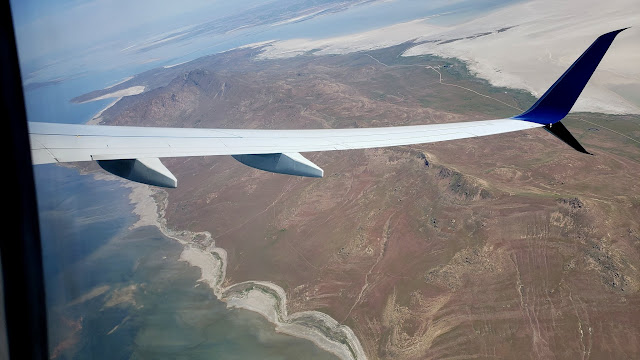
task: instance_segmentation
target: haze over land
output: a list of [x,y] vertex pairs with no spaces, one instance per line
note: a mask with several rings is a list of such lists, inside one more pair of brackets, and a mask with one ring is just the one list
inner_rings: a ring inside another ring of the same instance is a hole
[[[435,1],[433,10],[411,1],[303,3],[262,4],[258,1],[231,3],[214,20],[206,17],[208,5],[194,0],[173,6],[194,6],[195,12],[172,19],[170,28],[154,31],[167,21],[167,10],[150,19],[142,34],[124,20],[116,31],[95,20],[98,42],[24,47],[20,51],[28,87],[33,94],[74,84],[97,71],[93,86],[63,94],[80,108],[100,99],[118,99],[94,116],[93,122],[114,125],[273,129],[393,126],[511,117],[531,105],[599,34],[632,25],[618,37],[565,124],[594,156],[581,155],[542,130],[420,146],[304,154],[325,169],[325,179],[306,179],[262,172],[246,167],[229,157],[163,159],[179,180],[179,189],[132,192],[138,214],[147,213],[139,225],[157,225],[185,246],[179,258],[202,269],[201,281],[212,287],[211,293],[194,288],[194,294],[220,297],[229,304],[258,311],[285,332],[308,338],[342,358],[356,357],[405,359],[461,357],[610,358],[637,357],[640,332],[640,166],[639,29],[640,4],[629,0],[570,2]],[[132,339],[125,330],[145,341],[135,349],[149,355],[165,347],[151,324],[139,330],[131,325],[145,310],[123,305],[123,315],[100,337],[74,330],[72,339]],[[158,303],[139,282],[125,285],[107,283],[72,298],[73,304],[127,297],[127,304]],[[64,29],[77,31],[74,14],[90,24],[91,9],[105,5],[100,1],[62,11],[70,20]],[[196,348],[208,325],[203,321],[194,326],[180,324],[195,336],[184,337],[184,349]],[[73,121],[45,106],[38,110],[58,121]],[[48,26],[44,20],[20,35],[21,40]],[[68,338],[57,334],[55,345],[74,352]],[[73,49],[59,58],[45,53],[63,46]],[[70,325],[82,327],[83,317],[69,319]],[[339,17],[359,19],[334,25]],[[237,11],[250,2],[252,11]],[[189,276],[181,286],[193,287]],[[141,228],[135,234],[157,231]],[[158,258],[154,270],[163,268]],[[165,284],[160,276],[154,286]]]
[[[401,56],[428,54],[461,59],[466,62],[473,74],[487,80],[493,85],[526,90],[538,98],[599,35],[622,28],[631,27],[618,37],[614,45],[615,51],[610,51],[599,66],[598,70],[574,107],[573,111],[588,111],[615,114],[640,114],[640,71],[636,65],[640,62],[640,28],[634,25],[640,23],[640,3],[632,0],[618,0],[611,2],[588,0],[577,5],[572,2],[556,2],[549,0],[532,0],[507,5],[462,22],[456,22],[456,11],[438,13],[423,18],[371,30],[333,37],[294,38],[282,39],[273,38],[240,47],[264,47],[257,58],[264,59],[284,58],[306,54],[325,55],[377,49],[407,42],[416,43]],[[168,41],[178,41],[171,36]]]

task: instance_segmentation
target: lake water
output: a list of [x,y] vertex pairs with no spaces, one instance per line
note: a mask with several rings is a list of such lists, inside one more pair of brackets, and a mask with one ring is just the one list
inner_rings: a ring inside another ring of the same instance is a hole
[[127,229],[136,219],[128,202],[128,191],[117,181],[94,180],[92,176],[80,175],[73,169],[50,165],[35,167],[42,236],[51,355],[55,358],[130,359],[173,359],[177,358],[200,359],[335,359],[334,355],[324,352],[309,341],[277,333],[273,325],[256,313],[228,308],[217,299],[206,285],[199,284],[200,270],[178,260],[183,246],[166,237],[156,227],[144,227],[132,231]]

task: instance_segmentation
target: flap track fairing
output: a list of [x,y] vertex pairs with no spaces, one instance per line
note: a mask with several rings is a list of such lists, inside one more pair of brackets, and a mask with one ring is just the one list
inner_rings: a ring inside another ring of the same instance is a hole
[[276,153],[274,154],[256,154],[232,155],[234,159],[248,166],[258,169],[270,172],[291,175],[320,178],[323,177],[323,170],[315,164],[298,153]]
[[172,188],[177,188],[177,180],[173,174],[166,168],[158,158],[145,158],[141,159],[104,160],[96,161],[105,170],[117,176],[137,182],[161,187]]

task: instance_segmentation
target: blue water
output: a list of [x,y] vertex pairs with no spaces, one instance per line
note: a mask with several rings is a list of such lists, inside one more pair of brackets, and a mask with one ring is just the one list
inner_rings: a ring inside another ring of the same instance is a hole
[[[183,247],[175,241],[167,238],[153,227],[128,230],[135,220],[128,199],[129,190],[122,187],[118,181],[95,180],[72,169],[59,166],[47,165],[35,168],[43,249],[48,320],[51,358],[60,359],[72,358],[85,359],[172,359],[176,358],[203,359],[296,359],[300,358],[335,359],[333,355],[324,352],[308,341],[276,333],[273,325],[257,314],[242,310],[228,310],[205,285],[196,285],[200,275],[200,270],[178,260]],[[94,297],[85,296],[93,290],[102,288],[107,290]]]
[[[111,181],[98,181],[89,176],[82,176],[74,169],[49,164],[34,167],[38,202],[38,208],[42,231],[41,237],[44,257],[44,269],[49,286],[59,289],[76,286],[85,287],[93,284],[75,284],[81,278],[65,273],[77,262],[85,259],[133,222],[132,207],[128,201],[128,191],[117,182]],[[51,301],[63,303],[78,295],[56,290],[49,293]],[[60,298],[53,298],[54,294]]]

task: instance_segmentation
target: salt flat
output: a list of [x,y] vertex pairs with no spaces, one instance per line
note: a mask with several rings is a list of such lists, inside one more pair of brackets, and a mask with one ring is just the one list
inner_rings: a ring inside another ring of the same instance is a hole
[[[408,41],[415,41],[417,45],[405,52],[402,56],[413,56],[427,54],[463,59],[475,74],[495,85],[527,90],[539,97],[599,35],[610,31],[640,24],[640,2],[632,0],[599,1],[595,0],[560,2],[549,0],[534,0],[501,8],[464,23],[448,26],[438,26],[430,24],[430,19],[417,20],[357,34],[323,39],[297,39],[274,42],[266,46],[261,58],[282,58],[300,55],[313,50],[315,55],[338,54],[382,48]],[[618,114],[623,113],[640,114],[640,101],[636,95],[640,90],[640,70],[636,64],[640,63],[640,28],[634,26],[618,36],[612,47],[572,111],[586,111]]]

